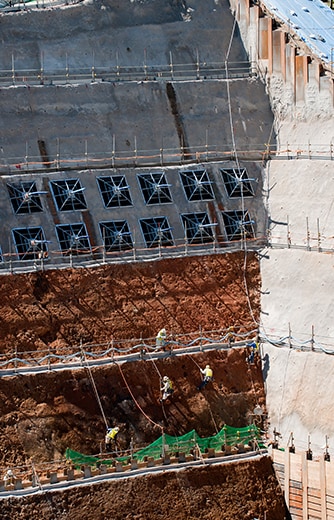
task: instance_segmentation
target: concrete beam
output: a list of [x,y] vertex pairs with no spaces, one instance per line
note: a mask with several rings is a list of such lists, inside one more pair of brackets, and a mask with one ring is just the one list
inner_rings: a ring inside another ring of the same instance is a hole
[[271,33],[272,27],[272,22],[271,18],[260,18],[259,21],[259,59],[264,60],[269,60],[269,41],[271,41],[271,35],[269,39],[269,33]]
[[295,58],[295,85],[294,83],[295,91],[295,98],[296,102],[305,100],[305,86],[308,81],[308,56],[301,56],[297,55]]
[[272,34],[272,72],[276,74],[281,74],[285,82],[286,80],[286,44],[285,37],[286,39],[286,34],[280,30],[275,30]]

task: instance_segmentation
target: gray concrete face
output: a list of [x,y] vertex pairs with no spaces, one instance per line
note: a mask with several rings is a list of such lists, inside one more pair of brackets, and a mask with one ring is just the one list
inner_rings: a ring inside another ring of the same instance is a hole
[[[235,245],[224,211],[237,219],[246,214],[254,239],[265,240],[266,214],[261,198],[263,154],[269,141],[273,141],[273,119],[263,85],[253,74],[227,2],[214,1],[207,3],[195,0],[190,8],[183,2],[95,2],[62,9],[13,13],[2,16],[4,40],[0,53],[0,66],[4,69],[0,78],[0,169],[3,175],[0,196],[0,209],[3,225],[0,243],[5,262],[35,264],[35,251],[28,248],[42,242],[45,263],[56,264],[68,259],[68,233],[73,232],[80,253],[75,261],[105,258],[108,227],[110,223],[131,237],[135,250],[180,248],[177,254],[191,254],[191,245],[194,252]],[[132,204],[106,206],[97,178],[115,175],[125,177]],[[160,173],[170,188],[170,200],[150,204],[143,198],[138,175]],[[221,171],[226,168],[230,171],[246,168],[253,192],[249,197],[229,196]],[[183,171],[204,171],[212,190],[212,197],[188,198],[181,180]],[[19,193],[24,182],[39,193],[38,208],[29,209]],[[145,225],[151,226],[153,220],[159,228],[168,229],[168,240],[162,243],[145,237]],[[201,230],[200,239],[187,234],[195,219]],[[202,228],[207,230],[210,240],[203,239]],[[116,252],[112,246],[109,252],[114,259]],[[12,189],[16,202],[10,200]]]
[[[100,159],[111,156],[113,148],[125,158],[134,159],[136,150],[139,157],[161,149],[178,151],[183,145],[190,150],[194,158],[196,150],[203,151],[207,145],[222,154],[233,151],[233,137],[237,149],[259,159],[271,137],[272,117],[263,86],[258,80],[240,79],[229,82],[229,93],[231,100],[231,120],[226,81],[171,82],[176,108],[168,95],[165,82],[128,83],[124,84],[98,83],[75,86],[47,86],[0,89],[0,103],[2,107],[0,118],[1,165],[25,162],[26,155],[29,162],[41,161],[38,140],[44,140],[49,160],[84,158],[86,153]],[[232,122],[234,137],[231,131]]]
[[[48,250],[44,265],[68,262],[69,248],[64,244],[57,230],[65,228],[67,235],[70,230],[65,226],[73,226],[77,232],[80,224],[85,227],[79,234],[88,238],[86,242],[79,239],[78,247],[82,260],[97,259],[113,259],[117,253],[126,252],[125,259],[137,255],[146,255],[161,247],[166,253],[193,254],[220,249],[221,251],[235,244],[234,240],[240,240],[240,229],[231,238],[225,214],[232,215],[232,226],[247,211],[245,218],[247,232],[253,231],[254,244],[265,240],[266,212],[259,195],[262,190],[261,168],[255,161],[236,164],[233,160],[216,163],[195,163],[181,166],[167,167],[57,171],[38,174],[24,174],[3,176],[0,194],[0,208],[3,225],[0,241],[4,261],[3,268],[7,270],[9,261],[28,265],[40,258],[37,253]],[[228,172],[238,171],[238,166],[244,173],[246,183],[241,186],[232,182],[231,189],[244,189],[245,197],[232,196],[223,174],[224,169]],[[157,237],[147,237],[142,221],[149,221],[150,228],[152,219],[158,219],[158,224],[166,230],[160,243]],[[127,236],[131,235],[131,239],[126,239],[129,247],[123,247],[117,240],[112,244],[108,235],[115,227]],[[26,244],[26,240],[46,240],[45,248],[37,247],[36,251]],[[30,207],[23,201],[23,189],[30,189],[33,198]],[[120,199],[115,198],[114,183],[118,186],[123,186]],[[165,191],[155,191],[155,182],[160,183]],[[73,188],[74,194],[71,199],[69,188]],[[42,228],[42,237],[35,234]],[[73,245],[73,256],[78,255]],[[195,187],[199,180],[201,187]],[[20,243],[24,249],[20,253]]]

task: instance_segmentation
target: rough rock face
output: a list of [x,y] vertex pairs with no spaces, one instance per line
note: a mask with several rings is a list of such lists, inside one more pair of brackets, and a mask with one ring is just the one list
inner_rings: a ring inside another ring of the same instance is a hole
[[[31,351],[50,347],[54,349],[83,343],[104,342],[113,336],[117,338],[152,337],[163,324],[172,334],[190,333],[199,328],[203,330],[222,329],[233,326],[240,331],[251,330],[258,315],[259,273],[256,256],[238,254],[181,259],[146,264],[35,273],[24,276],[1,277],[0,282],[2,291],[0,345],[3,353],[13,353],[14,349]],[[202,437],[213,435],[225,424],[240,427],[250,424],[253,408],[258,404],[265,408],[265,399],[260,359],[252,366],[247,365],[245,348],[232,349],[180,356],[170,355],[164,359],[153,361],[149,354],[141,361],[92,369],[92,374],[108,423],[120,425],[119,442],[120,450],[128,450],[131,441],[136,449],[148,444],[161,435],[161,428],[170,435],[181,435],[194,428]],[[210,519],[262,518],[266,511],[267,519],[282,520],[285,516],[283,499],[269,459],[265,458],[226,466],[202,468],[88,486],[63,492],[48,492],[24,499],[11,498],[1,503],[2,519],[99,518],[151,520],[172,518],[182,520],[200,517]],[[0,470],[33,460],[35,464],[62,457],[67,447],[89,454],[99,453],[106,427],[86,368],[78,370],[0,378]],[[159,402],[160,376],[166,374],[174,380],[175,390],[172,400],[162,408]],[[213,368],[214,380],[201,393],[196,388],[200,380],[199,367],[209,363]]]
[[[236,427],[249,425],[251,413],[257,403],[265,407],[265,400],[260,363],[248,367],[244,349],[231,350],[181,357],[173,356],[154,362],[150,359],[138,362],[93,369],[92,374],[109,425],[120,425],[119,442],[122,449],[129,449],[131,440],[135,447],[142,447],[152,442],[161,435],[161,426],[167,434],[179,436],[195,428],[202,437],[214,435],[225,424]],[[100,453],[100,445],[104,438],[105,425],[87,370],[77,370],[0,379],[0,437],[1,443],[0,460],[3,465],[27,462],[32,458],[35,462],[59,459],[68,447],[87,454]],[[160,392],[159,374],[166,374],[173,379],[175,390],[172,400],[162,408],[159,402]],[[214,382],[200,392],[196,388],[200,381],[200,374],[197,364],[204,366],[209,362],[214,372]]]
[[[0,278],[2,297],[1,312],[0,347],[3,353],[25,352],[31,358],[38,349],[60,352],[62,347],[75,346],[115,340],[154,336],[163,325],[174,334],[190,333],[200,329],[204,331],[234,326],[236,330],[251,330],[253,325],[249,302],[257,315],[259,287],[258,263],[252,253],[247,260],[247,276],[244,275],[244,254],[238,254],[181,259],[136,265],[111,265],[96,269],[61,270]],[[58,458],[68,446],[89,453],[99,452],[104,426],[97,401],[87,372],[81,371],[43,374],[0,379],[1,443],[0,457],[3,463],[23,462],[32,455],[36,461]],[[196,361],[189,356],[180,358],[171,357],[154,365],[148,359],[137,364],[129,363],[123,368],[124,374],[145,412],[157,422],[165,420],[157,403],[159,396],[159,376],[157,370],[174,378],[177,389],[168,427],[171,434],[181,434],[195,427],[200,435],[211,435],[215,430],[203,394],[194,396],[199,374],[197,363],[212,362],[215,374],[213,412],[219,427],[225,422],[233,427],[247,424],[247,413],[256,401],[244,357],[237,350],[229,353],[211,353],[207,359],[201,356]],[[117,366],[92,370],[108,421],[124,424],[124,448],[129,443],[131,435],[135,434],[135,441],[140,444],[152,442],[161,433],[147,423],[134,404]],[[257,366],[256,374],[259,396],[264,403],[261,373]],[[250,299],[246,299],[246,283]],[[205,395],[213,392],[213,388],[207,390]]]
[[286,519],[282,495],[272,469],[270,459],[266,457],[257,461],[205,468],[189,469],[175,473],[164,473],[153,476],[147,476],[109,483],[91,485],[76,489],[67,490],[62,493],[54,492],[23,499],[10,498],[1,504],[3,520],[26,518],[32,520],[63,518],[74,520],[93,518],[100,520],[108,518],[120,520],[196,520],[200,518],[207,520],[252,520],[256,518],[275,520]]
[[29,351],[51,347],[59,348],[64,346],[94,343],[106,343],[113,338],[117,340],[154,337],[161,327],[165,326],[169,333],[182,334],[200,330],[207,331],[227,328],[234,325],[238,331],[252,330],[254,326],[253,313],[256,321],[258,316],[260,279],[258,261],[253,253],[247,253],[246,263],[243,253],[164,260],[142,264],[110,265],[93,269],[60,270],[0,277],[1,303],[0,352]]

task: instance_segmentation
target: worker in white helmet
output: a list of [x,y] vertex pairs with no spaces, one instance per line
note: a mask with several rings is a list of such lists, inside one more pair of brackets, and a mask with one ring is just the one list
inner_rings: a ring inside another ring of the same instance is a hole
[[105,438],[106,451],[111,451],[111,447],[115,447],[115,451],[117,451],[117,436],[120,429],[120,428],[116,426],[117,427],[112,428],[108,428],[107,431]]
[[167,334],[166,329],[164,328],[162,328],[158,333],[156,337],[156,347],[159,348],[164,347],[165,345]]
[[205,365],[207,366],[203,369],[200,368],[200,371],[203,376],[204,376],[198,388],[198,390],[200,390],[206,386],[209,382],[213,380],[213,372],[210,366],[211,365]]
[[173,387],[173,383],[169,378],[168,376],[164,376],[162,380],[162,385],[160,389],[162,393],[162,397],[160,400],[160,402],[166,401],[173,393],[174,391]]
[[15,476],[12,470],[13,469],[8,469],[5,475],[4,476],[4,483],[5,487],[7,485],[14,484]]

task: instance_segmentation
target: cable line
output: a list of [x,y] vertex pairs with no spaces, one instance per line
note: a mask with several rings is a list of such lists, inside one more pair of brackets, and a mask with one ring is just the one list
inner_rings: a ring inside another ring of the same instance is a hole
[[[166,421],[168,424],[168,418],[166,414],[163,401],[161,401],[162,411]],[[176,431],[175,428],[174,431]]]
[[256,398],[256,406],[259,406],[259,404],[256,391],[255,388],[254,381],[252,375],[251,367],[249,365],[248,370],[249,368],[250,377],[252,385],[253,392]]
[[[209,402],[206,400],[209,410],[216,432],[217,434],[219,431],[213,415]],[[199,369],[201,369],[200,365],[195,361],[191,355],[187,354],[187,355],[196,365]]]
[[186,354],[196,365],[199,369],[201,369],[200,365],[196,362],[190,354]]
[[103,418],[106,428],[107,430],[109,426],[103,409],[101,400],[99,396],[95,382],[92,374],[91,369],[87,361],[85,353],[82,347],[81,348],[81,352],[83,361],[85,364],[86,368],[88,371],[92,386],[98,403],[101,411],[101,414]]
[[246,277],[247,261],[247,243],[246,236],[244,218],[245,220],[245,210],[243,190],[243,182],[241,178],[241,172],[236,145],[233,125],[233,121],[231,103],[231,99],[229,81],[228,63],[228,59],[231,47],[236,24],[236,20],[235,18],[228,49],[226,56],[225,62],[226,80],[228,103],[229,117],[233,151],[237,165],[237,169],[238,169],[241,192],[242,213],[241,232],[242,232],[241,239],[244,251],[244,257],[243,276],[245,291],[246,296],[250,313],[254,323],[258,326],[259,325],[255,318],[250,299],[247,281]]
[[208,401],[209,400],[205,400],[207,401],[207,403],[210,413],[216,432],[217,434],[219,431],[217,425],[212,412],[211,407]]
[[149,356],[151,361],[152,361],[153,365],[159,376],[160,381],[162,378],[161,374],[153,358],[151,353],[148,350],[147,352]]
[[141,407],[138,402],[135,398],[127,382],[123,372],[120,364],[117,364],[118,367],[124,382],[133,400],[138,408],[148,421],[154,425],[159,427],[162,431],[163,433],[164,429],[160,424],[159,424],[153,421],[144,411]]

